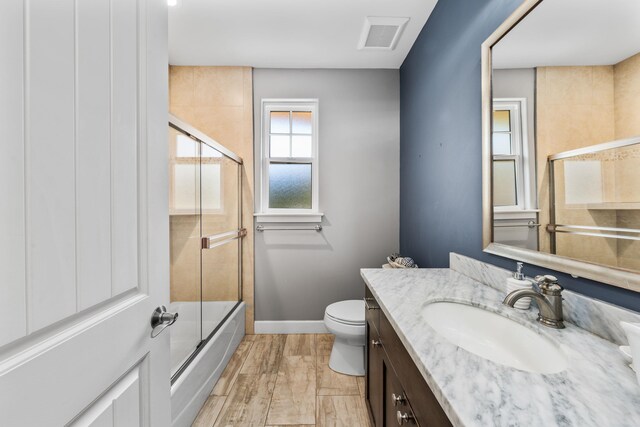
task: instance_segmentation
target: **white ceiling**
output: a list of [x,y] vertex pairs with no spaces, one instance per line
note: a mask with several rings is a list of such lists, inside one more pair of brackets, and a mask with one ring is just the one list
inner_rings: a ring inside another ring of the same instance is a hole
[[527,68],[539,66],[597,65],[613,65],[640,51],[640,0],[545,0],[500,41],[493,49],[493,68]]
[[[274,68],[399,68],[438,0],[216,0],[179,0],[179,6],[169,8],[169,62],[173,65],[226,65]],[[395,50],[357,50],[366,16],[387,17],[410,17]]]

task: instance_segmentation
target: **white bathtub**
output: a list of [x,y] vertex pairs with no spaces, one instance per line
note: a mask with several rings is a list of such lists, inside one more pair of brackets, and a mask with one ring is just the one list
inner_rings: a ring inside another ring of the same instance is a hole
[[[190,426],[198,413],[243,337],[245,329],[245,304],[241,303],[187,366],[171,387],[172,427]],[[178,321],[169,329],[171,333],[171,347],[172,375],[177,369],[191,354],[200,334],[200,302],[173,302],[167,311],[179,313]],[[213,330],[237,302],[202,302],[202,327],[205,332]]]

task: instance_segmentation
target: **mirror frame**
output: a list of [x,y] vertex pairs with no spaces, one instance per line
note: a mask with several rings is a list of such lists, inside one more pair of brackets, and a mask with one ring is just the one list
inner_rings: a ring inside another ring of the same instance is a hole
[[492,188],[492,148],[491,144],[492,122],[492,48],[516,25],[544,0],[526,0],[481,44],[482,76],[481,86],[482,94],[482,171],[483,251],[489,253],[562,272],[575,276],[593,280],[634,291],[640,293],[640,273],[624,269],[602,265],[570,258],[493,242],[493,228],[494,218]]

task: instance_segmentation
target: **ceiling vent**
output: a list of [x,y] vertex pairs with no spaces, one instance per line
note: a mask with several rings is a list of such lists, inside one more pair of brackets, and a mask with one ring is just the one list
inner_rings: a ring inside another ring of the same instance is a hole
[[364,26],[358,47],[358,49],[377,50],[393,50],[396,46],[409,19],[410,18],[388,17],[366,17]]

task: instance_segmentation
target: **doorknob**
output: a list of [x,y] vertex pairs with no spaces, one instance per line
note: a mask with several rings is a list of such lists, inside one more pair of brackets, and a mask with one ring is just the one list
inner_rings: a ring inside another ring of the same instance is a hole
[[178,313],[171,313],[167,311],[165,306],[158,306],[154,311],[151,318],[151,328],[152,326],[151,337],[153,338],[157,337],[163,330],[175,323],[178,318]]

